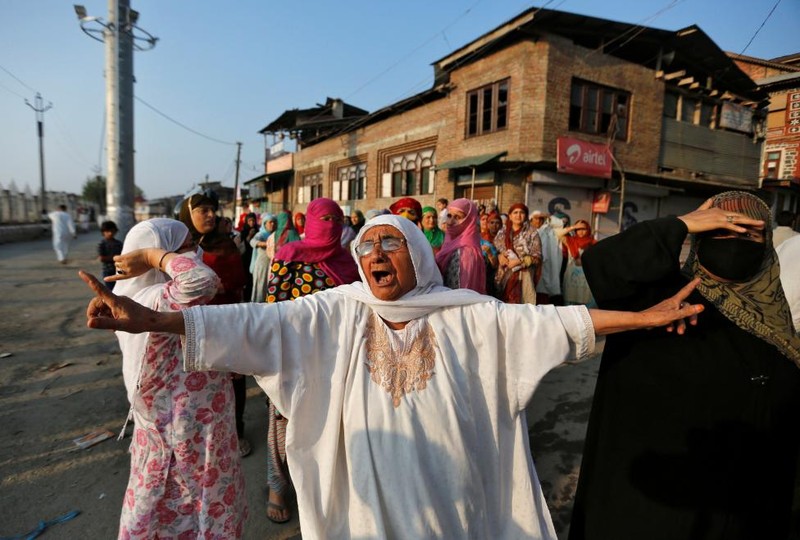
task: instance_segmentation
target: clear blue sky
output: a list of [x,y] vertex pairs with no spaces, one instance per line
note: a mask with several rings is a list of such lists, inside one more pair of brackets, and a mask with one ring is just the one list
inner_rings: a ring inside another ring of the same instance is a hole
[[[311,107],[331,96],[372,111],[431,87],[431,63],[530,7],[545,4],[513,0],[359,0],[340,1],[304,0],[278,2],[271,0],[132,0],[132,7],[141,13],[138,25],[161,39],[154,50],[135,53],[136,95],[169,116],[199,132],[230,144],[212,142],[180,127],[135,101],[136,183],[149,198],[182,193],[206,177],[234,186],[235,140],[244,143],[240,176],[242,182],[263,172],[264,142],[258,131],[287,109]],[[54,106],[45,115],[45,158],[48,189],[80,193],[83,184],[99,164],[105,174],[105,155],[102,142],[104,107],[104,46],[82,34],[70,0],[0,0],[0,66],[20,80],[0,68],[0,184],[7,188],[12,178],[20,189],[39,190],[38,151],[34,112],[23,103],[38,91]],[[775,5],[775,0],[556,0],[546,3],[547,8],[674,30],[697,23],[722,49],[740,54]],[[782,0],[744,54],[768,59],[800,51],[800,0]],[[106,0],[83,0],[89,15],[107,16]]]

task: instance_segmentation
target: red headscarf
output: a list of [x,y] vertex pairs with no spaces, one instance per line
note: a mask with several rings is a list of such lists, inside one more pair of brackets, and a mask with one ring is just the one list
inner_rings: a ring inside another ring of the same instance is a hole
[[415,199],[410,197],[406,197],[400,199],[391,205],[389,208],[392,214],[399,215],[401,209],[406,208],[414,209],[417,215],[417,219],[414,223],[419,223],[422,217],[422,207],[420,203]]
[[587,234],[585,237],[571,236],[564,236],[564,242],[571,256],[575,259],[579,258],[580,250],[584,250],[588,247],[594,245],[597,241],[591,236],[592,232],[589,223],[585,220],[577,220],[574,226],[583,225],[587,230]]
[[[529,220],[528,222],[529,212],[528,207],[522,203],[515,203],[510,206],[508,212],[509,216],[515,209],[522,209],[525,213],[525,219],[519,232],[529,227]],[[513,227],[509,218],[506,227],[505,241],[506,249],[513,250],[513,238],[514,234]]]
[[293,221],[295,229],[299,235],[303,235],[305,229],[305,225],[301,225],[299,222],[301,218],[305,218],[304,214],[300,212],[294,213]]
[[[307,206],[306,234],[303,240],[288,243],[281,247],[275,255],[276,260],[292,262],[318,263],[321,269],[338,285],[361,281],[355,262],[352,257],[341,245],[341,241],[343,212],[337,203],[330,199],[324,198],[319,198],[314,200]],[[320,218],[326,215],[333,215],[340,220],[324,221]]]
[[474,290],[482,294],[486,292],[485,264],[480,245],[480,229],[477,208],[473,202],[462,197],[449,203],[448,207],[461,211],[467,216],[459,225],[448,225],[445,235],[445,240],[440,251],[436,255],[436,261],[441,273],[445,274],[452,255],[460,249],[459,260],[460,267],[459,280],[460,287]]
[[498,212],[494,210],[486,214],[487,228],[485,232],[481,230],[481,236],[485,241],[493,242],[494,238],[492,237],[490,232],[488,228],[488,223],[495,218],[502,221]]

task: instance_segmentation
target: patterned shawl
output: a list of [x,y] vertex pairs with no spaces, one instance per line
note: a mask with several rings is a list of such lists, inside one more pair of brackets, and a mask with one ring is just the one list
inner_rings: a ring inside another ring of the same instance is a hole
[[775,250],[772,243],[772,227],[769,207],[757,197],[749,193],[730,190],[713,197],[712,206],[739,213],[765,222],[765,254],[760,270],[746,282],[721,282],[708,275],[699,264],[697,257],[698,235],[692,235],[690,253],[682,269],[683,274],[690,278],[699,277],[701,281],[697,288],[698,292],[728,319],[739,327],[771,344],[800,367],[800,338],[794,330],[789,306],[780,282],[780,270]]

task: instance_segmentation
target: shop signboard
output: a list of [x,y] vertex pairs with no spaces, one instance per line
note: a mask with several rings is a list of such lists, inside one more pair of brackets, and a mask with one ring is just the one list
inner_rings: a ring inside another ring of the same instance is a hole
[[610,178],[612,170],[612,161],[609,148],[603,144],[592,143],[568,137],[558,137],[557,142],[557,168],[559,172],[564,173],[604,178]]

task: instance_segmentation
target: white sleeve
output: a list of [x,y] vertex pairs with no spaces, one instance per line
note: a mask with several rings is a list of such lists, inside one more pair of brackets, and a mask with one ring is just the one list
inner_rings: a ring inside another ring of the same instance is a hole
[[304,388],[310,380],[329,379],[340,353],[340,329],[345,328],[341,306],[337,301],[343,297],[339,295],[327,295],[323,292],[297,299],[278,303],[250,303],[195,307],[183,311],[186,333],[184,348],[184,369],[188,371],[209,370],[226,371],[255,376],[259,385],[287,417],[296,391]]
[[556,307],[551,305],[532,306],[506,305],[504,307],[504,329],[507,354],[506,367],[515,387],[509,390],[514,392],[520,411],[526,407],[540,381],[550,370],[566,361],[583,359],[594,353],[595,343],[594,329],[588,310],[583,306]]

